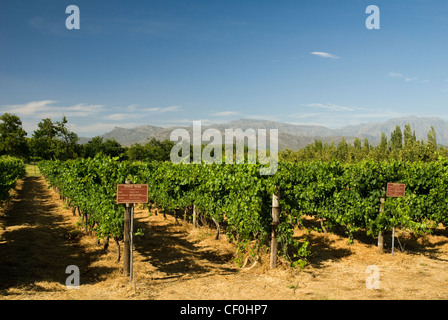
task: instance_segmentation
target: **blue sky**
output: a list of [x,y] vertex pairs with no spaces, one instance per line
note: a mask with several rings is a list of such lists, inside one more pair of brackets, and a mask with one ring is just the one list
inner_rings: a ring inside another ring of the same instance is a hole
[[[108,131],[116,127],[132,127],[145,124],[163,126],[189,126],[195,120],[202,120],[204,124],[220,123],[242,118],[265,119],[298,124],[322,125],[332,128],[411,115],[432,116],[448,119],[448,2],[441,0],[395,0],[391,1],[363,0],[268,0],[210,0],[156,1],[42,0],[36,1],[0,0],[0,113],[11,112],[22,118],[24,129],[31,134],[43,118],[49,117],[58,122],[65,114],[74,132],[81,136],[91,137]],[[380,10],[380,30],[368,30],[365,25],[368,5],[377,5]],[[66,29],[66,6],[77,5],[80,11],[80,30]]]

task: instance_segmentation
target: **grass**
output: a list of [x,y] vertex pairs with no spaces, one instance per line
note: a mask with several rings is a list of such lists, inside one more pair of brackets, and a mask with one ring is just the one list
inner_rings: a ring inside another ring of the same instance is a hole
[[41,176],[39,169],[36,162],[31,164],[26,164],[26,172],[27,176],[34,176],[36,177]]

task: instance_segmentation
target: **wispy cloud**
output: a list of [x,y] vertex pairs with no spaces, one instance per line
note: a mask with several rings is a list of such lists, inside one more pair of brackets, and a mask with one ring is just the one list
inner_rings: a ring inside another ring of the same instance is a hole
[[323,58],[338,59],[339,59],[339,57],[333,54],[325,52],[310,52],[311,55],[315,55]]
[[175,119],[165,120],[161,120],[157,122],[157,125],[161,125],[163,123],[165,127],[168,126],[190,126],[192,125],[194,121],[201,121],[201,125],[211,124],[212,123],[216,123],[216,122],[209,119],[193,119],[185,118],[183,119]]
[[59,25],[54,21],[51,20],[46,17],[40,16],[36,16],[28,20],[28,24],[34,29],[45,34],[60,35],[62,35],[65,30],[66,32],[66,29],[64,25]]
[[410,82],[414,81],[418,79],[418,77],[406,77],[405,80],[405,82]]
[[350,125],[358,125],[362,123],[384,121],[392,118],[396,118],[410,115],[411,114],[382,109],[378,109],[374,111],[366,109],[359,108],[359,111],[346,113],[338,112],[305,113],[307,112],[290,115],[286,118],[282,118],[281,121],[293,124],[302,125],[310,125],[323,126],[334,129],[341,128]]
[[389,74],[388,72],[388,77],[395,78],[402,78],[403,76],[402,74],[395,72],[390,72]]
[[394,72],[389,72],[387,76],[391,78],[394,78],[401,79],[405,82],[410,82],[427,83],[431,81],[429,79],[425,79],[418,81],[416,81],[420,78],[417,76],[406,76],[400,73]]
[[132,104],[124,108],[119,107],[115,107],[112,109],[123,111],[109,114],[103,116],[103,120],[116,121],[122,121],[128,119],[134,119],[138,118],[143,119],[148,115],[161,114],[172,112],[178,112],[183,109],[179,106],[157,107],[145,107],[143,108],[136,104]]
[[[98,134],[112,130],[117,127],[117,123],[97,123],[85,125],[80,125],[71,123],[69,126],[71,130],[77,133],[81,133],[81,134],[94,132]],[[120,123],[119,127],[127,128],[131,128],[139,126],[141,124],[134,122],[129,122],[125,123]]]
[[22,116],[45,118],[46,117],[58,117],[63,115],[75,117],[87,117],[97,113],[103,110],[104,105],[99,105],[80,103],[75,105],[69,106],[61,106],[55,105],[58,101],[48,100],[42,100],[40,101],[32,101],[24,104],[12,105],[5,105],[0,107],[0,110]]
[[115,121],[120,121],[132,118],[138,118],[139,116],[138,114],[120,113],[116,113],[108,115],[103,119]]
[[[83,123],[90,122],[104,111],[104,105],[81,103],[72,105],[64,106],[53,100],[47,100],[31,101],[23,104],[7,105],[0,105],[0,113],[6,113],[6,112],[17,115],[21,118],[23,128],[30,136],[35,129],[37,129],[37,125],[42,119],[49,118],[55,121],[61,120],[63,116],[66,116],[69,123],[68,125],[71,129],[79,120]],[[95,130],[101,130],[100,126],[92,126]]]
[[157,113],[174,112],[182,110],[180,106],[169,106],[167,107],[161,107],[143,108],[138,110],[141,111],[153,113]]
[[355,111],[356,109],[352,107],[339,106],[339,105],[329,103],[325,104],[319,103],[312,103],[305,106],[315,108],[320,108],[330,110],[339,112],[348,111]]
[[50,100],[43,100],[39,101],[32,101],[24,104],[10,105],[5,105],[0,108],[3,112],[13,113],[20,116],[26,116],[35,114],[39,112],[45,111],[50,109],[52,104],[56,103],[56,101]]
[[138,104],[132,104],[130,105],[129,105],[126,109],[130,111],[133,111],[137,110]]
[[240,113],[236,111],[224,111],[220,112],[212,112],[212,115],[219,117],[235,116],[240,115]]

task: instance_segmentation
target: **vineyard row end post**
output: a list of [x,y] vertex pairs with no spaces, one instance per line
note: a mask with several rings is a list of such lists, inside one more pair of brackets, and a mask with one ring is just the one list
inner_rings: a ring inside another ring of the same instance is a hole
[[277,227],[279,223],[280,208],[279,201],[279,190],[278,192],[273,194],[272,201],[272,227],[271,246],[270,267],[272,269],[276,268],[277,264],[277,253],[278,249],[277,232]]
[[[383,253],[384,243],[384,239],[383,232],[384,231],[380,230],[378,236],[378,253]],[[385,200],[386,199],[382,198],[380,200],[380,210],[379,208],[380,215],[383,211],[383,205]]]
[[[131,267],[131,248],[132,244],[131,242],[132,234],[131,224],[133,209],[133,203],[125,203],[124,223],[124,227],[123,238],[124,243],[123,262],[123,272],[125,276],[129,276]],[[130,184],[131,182],[130,180],[126,180],[126,184]]]
[[125,184],[117,184],[117,203],[125,203],[123,239],[124,243],[123,262],[123,274],[126,276],[130,276],[130,281],[132,284],[133,272],[133,263],[132,259],[133,249],[133,226],[134,204],[141,203],[148,203],[148,184],[132,184],[130,180],[126,180]]

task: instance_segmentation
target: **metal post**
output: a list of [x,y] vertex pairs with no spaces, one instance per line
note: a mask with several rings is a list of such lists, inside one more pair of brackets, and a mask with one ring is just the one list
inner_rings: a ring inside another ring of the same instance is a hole
[[[126,276],[130,275],[130,251],[130,236],[132,232],[130,231],[131,227],[131,212],[133,204],[131,203],[126,203],[125,205],[124,220],[124,225],[123,240],[124,244],[123,259],[123,270],[124,276]],[[131,180],[126,180],[125,184],[131,184]]]
[[276,236],[277,238],[277,227],[279,223],[280,206],[279,203],[279,192],[273,194],[272,201],[272,226],[271,247],[270,264],[270,268],[272,269],[276,268],[277,264],[277,258],[278,242]]
[[394,249],[394,241],[395,233],[395,229],[393,226],[392,231],[392,255],[393,257]]
[[134,207],[132,203],[131,205],[131,209],[130,226],[130,283],[132,283],[133,277],[133,225]]

